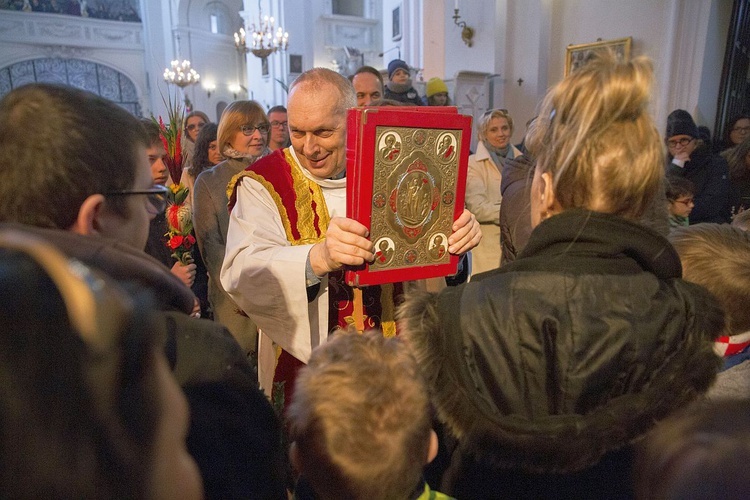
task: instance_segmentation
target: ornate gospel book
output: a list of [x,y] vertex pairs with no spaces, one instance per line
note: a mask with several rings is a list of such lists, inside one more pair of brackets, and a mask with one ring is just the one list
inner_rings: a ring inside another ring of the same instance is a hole
[[345,275],[346,283],[355,287],[452,275],[457,272],[458,256],[449,254],[447,240],[452,231],[452,224],[463,212],[471,129],[471,117],[458,114],[455,107],[389,107],[352,108],[348,111],[347,136],[347,216],[365,225],[375,246],[376,261],[357,267],[348,267]]

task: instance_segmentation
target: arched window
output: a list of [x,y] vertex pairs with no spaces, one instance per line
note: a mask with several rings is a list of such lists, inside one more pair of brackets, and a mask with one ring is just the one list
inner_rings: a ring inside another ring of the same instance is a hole
[[0,98],[13,89],[28,83],[39,82],[64,84],[86,90],[110,100],[121,106],[136,116],[141,116],[141,110],[135,85],[128,77],[114,69],[91,61],[77,59],[41,58],[20,62],[0,69]]
[[209,31],[213,33],[230,35],[236,31],[239,17],[236,13],[233,15],[225,4],[219,1],[213,1],[206,4],[202,10],[201,21],[191,19],[191,25]]

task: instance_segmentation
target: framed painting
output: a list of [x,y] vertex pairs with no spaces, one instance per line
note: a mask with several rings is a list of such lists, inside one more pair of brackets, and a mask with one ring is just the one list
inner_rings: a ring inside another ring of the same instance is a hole
[[572,45],[568,45],[566,51],[566,58],[564,70],[564,76],[568,75],[575,70],[581,67],[587,63],[592,53],[599,49],[610,48],[614,51],[619,60],[626,61],[630,60],[632,37],[627,37],[618,39],[603,41],[600,39],[595,42],[591,43]]
[[289,72],[292,74],[301,74],[303,71],[303,66],[302,55],[290,54],[289,57]]

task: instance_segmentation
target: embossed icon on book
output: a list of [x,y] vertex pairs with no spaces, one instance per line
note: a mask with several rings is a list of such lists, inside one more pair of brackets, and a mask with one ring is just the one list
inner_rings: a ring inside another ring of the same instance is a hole
[[441,233],[435,233],[431,238],[429,244],[429,248],[428,252],[432,260],[440,260],[446,255],[447,251],[447,239],[445,235]]
[[431,220],[432,214],[438,206],[440,198],[436,180],[429,171],[427,164],[418,156],[405,170],[399,177],[389,199],[390,209],[395,217],[395,221],[408,239],[413,241],[420,235]]
[[424,145],[427,139],[427,135],[425,131],[420,129],[414,132],[413,137],[413,141],[415,145],[420,146]]
[[384,237],[377,240],[375,243],[376,250],[375,255],[375,260],[372,265],[375,266],[387,266],[391,261],[395,252],[395,245],[392,239],[388,237]]
[[387,199],[384,193],[380,192],[373,195],[373,205],[378,209],[382,208],[386,205]]
[[456,147],[457,141],[455,136],[451,133],[445,132],[439,136],[436,143],[437,147],[436,153],[439,161],[444,162],[450,161],[456,153]]
[[402,146],[401,136],[394,132],[388,132],[381,137],[378,147],[379,149],[379,155],[382,160],[389,163],[397,160],[401,154]]

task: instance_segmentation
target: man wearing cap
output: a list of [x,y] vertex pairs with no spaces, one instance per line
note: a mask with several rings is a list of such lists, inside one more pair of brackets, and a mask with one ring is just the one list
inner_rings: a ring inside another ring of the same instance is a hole
[[422,100],[417,91],[412,85],[409,66],[405,61],[398,59],[394,59],[388,65],[388,75],[389,81],[386,85],[385,92],[385,98],[394,100],[409,105],[423,105]]
[[686,178],[695,185],[694,208],[690,215],[690,224],[705,222],[718,223],[730,222],[728,166],[726,161],[720,156],[711,152],[710,148],[699,139],[697,127],[691,115],[685,110],[677,109],[668,116],[665,138],[668,151],[667,175]]
[[448,106],[452,105],[449,95],[447,86],[443,80],[437,77],[434,77],[429,79],[426,85],[426,95],[425,104],[429,106]]

